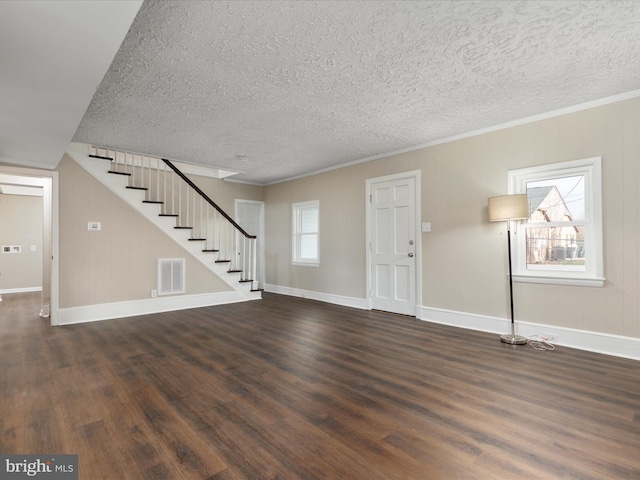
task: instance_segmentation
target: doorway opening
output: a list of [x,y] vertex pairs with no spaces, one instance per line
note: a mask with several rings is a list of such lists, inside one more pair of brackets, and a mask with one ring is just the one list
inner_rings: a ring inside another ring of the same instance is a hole
[[248,200],[235,199],[235,220],[248,234],[257,236],[256,253],[256,278],[254,279],[257,283],[257,289],[263,289],[265,284],[265,247],[264,238],[265,234],[264,213],[264,202]]
[[[50,319],[51,325],[57,325],[58,297],[58,205],[57,201],[58,181],[58,172],[17,167],[0,166],[0,183],[5,191],[29,191],[24,189],[32,189],[32,193],[36,192],[42,199],[42,244],[41,248],[42,270],[41,284],[42,288],[39,315]],[[20,245],[20,249],[25,248],[31,249],[35,246],[31,244],[26,246]]]

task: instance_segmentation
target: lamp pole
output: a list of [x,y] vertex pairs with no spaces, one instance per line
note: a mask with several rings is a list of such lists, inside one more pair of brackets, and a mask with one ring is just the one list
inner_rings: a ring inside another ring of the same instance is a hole
[[515,334],[514,302],[513,295],[512,264],[511,245],[511,221],[529,218],[529,214],[528,198],[526,194],[511,194],[488,198],[488,213],[489,221],[493,222],[500,221],[507,221],[507,227],[508,264],[509,272],[509,289],[510,309],[511,333],[499,336],[502,342],[515,345],[519,345],[528,343],[526,337]]
[[527,338],[523,336],[517,335],[515,333],[514,308],[513,293],[512,268],[511,241],[511,220],[507,218],[507,232],[508,254],[509,282],[511,326],[511,333],[499,336],[502,342],[517,345],[527,344]]

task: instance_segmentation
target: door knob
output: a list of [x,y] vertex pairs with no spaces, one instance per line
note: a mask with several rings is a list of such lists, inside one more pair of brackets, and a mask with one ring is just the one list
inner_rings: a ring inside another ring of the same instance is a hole
[[411,252],[409,252],[408,255],[409,257],[413,257],[415,255]]

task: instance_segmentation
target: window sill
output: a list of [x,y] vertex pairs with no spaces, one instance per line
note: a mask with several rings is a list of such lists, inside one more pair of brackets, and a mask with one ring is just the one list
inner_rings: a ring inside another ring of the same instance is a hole
[[305,262],[295,262],[296,261],[292,262],[293,267],[294,266],[313,267],[319,267],[320,264],[319,263]]
[[524,283],[550,284],[561,285],[595,287],[604,287],[605,278],[585,278],[540,276],[522,275],[514,274],[512,277],[513,282]]

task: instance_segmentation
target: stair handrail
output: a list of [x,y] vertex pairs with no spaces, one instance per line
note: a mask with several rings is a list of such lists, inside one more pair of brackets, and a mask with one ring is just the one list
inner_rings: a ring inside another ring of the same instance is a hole
[[160,159],[166,164],[207,202],[214,208],[228,221],[229,221],[233,227],[247,238],[251,239],[255,239],[258,237],[249,234],[241,227],[220,207],[205,193],[194,183],[168,159],[162,158]]

